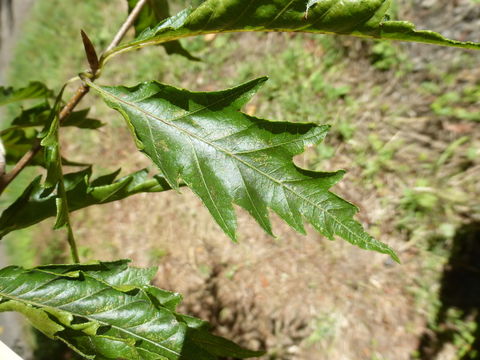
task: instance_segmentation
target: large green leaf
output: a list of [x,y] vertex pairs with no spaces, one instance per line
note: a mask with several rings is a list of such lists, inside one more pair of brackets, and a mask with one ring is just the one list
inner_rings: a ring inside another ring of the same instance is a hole
[[308,221],[321,233],[332,240],[335,234],[364,249],[369,249],[388,254],[398,260],[394,252],[387,246],[369,236],[353,218],[358,209],[327,190],[342,178],[343,171],[331,173],[314,172],[298,168],[292,161],[293,156],[302,153],[306,146],[317,144],[323,140],[330,127],[304,123],[272,122],[252,117],[240,112],[240,108],[247,103],[266,79],[261,78],[231,89],[217,92],[195,93],[154,82],[143,83],[133,88],[121,87],[103,87],[89,82],[90,86],[99,92],[109,106],[119,111],[133,130],[137,145],[160,169],[170,185],[175,188],[180,177],[202,199],[219,225],[234,240],[236,236],[236,218],[233,202],[246,209],[268,233],[272,233],[268,211],[269,207],[296,230],[305,234],[303,220]]
[[245,350],[230,341],[213,335],[208,330],[208,323],[176,313],[175,308],[181,300],[180,295],[153,287],[149,284],[156,272],[155,268],[143,269],[128,267],[128,261],[123,260],[109,263],[99,262],[82,265],[54,265],[28,269],[12,266],[0,270],[0,311],[16,311],[25,315],[36,328],[51,338],[61,340],[87,359],[166,360],[214,360],[221,356],[243,358],[259,356],[263,353]]
[[195,9],[187,9],[172,17],[145,31],[135,40],[119,46],[106,56],[106,59],[113,54],[155,44],[191,36],[212,33],[247,31],[278,31],[341,34],[372,38],[419,42],[473,49],[480,49],[479,43],[450,40],[435,32],[416,30],[412,23],[404,21],[390,21],[388,15],[388,10],[392,0],[248,0],[207,0]]
[[27,87],[21,88],[16,89],[11,87],[0,87],[0,106],[20,101],[32,99],[45,98],[51,95],[51,91],[43,84],[39,82],[31,82]]
[[[103,176],[91,181],[92,169],[88,168],[79,172],[71,173],[64,176],[67,203],[70,211],[75,211],[89,206],[117,201],[142,192],[159,192],[171,189],[161,177],[147,178],[149,172],[145,169],[115,180],[119,171]],[[12,231],[24,228],[33,225],[56,215],[56,205],[57,194],[49,191],[41,182],[41,177],[37,177],[25,190],[21,196],[0,215],[0,238]]]
[[[170,13],[168,0],[148,0],[142,9],[135,22],[134,25],[136,36],[139,36],[144,31],[156,25],[163,20],[170,17]],[[176,54],[181,55],[191,60],[198,61],[199,59],[190,54],[182,45],[179,40],[175,40],[162,44],[168,54]],[[131,12],[139,0],[128,0],[129,13]]]

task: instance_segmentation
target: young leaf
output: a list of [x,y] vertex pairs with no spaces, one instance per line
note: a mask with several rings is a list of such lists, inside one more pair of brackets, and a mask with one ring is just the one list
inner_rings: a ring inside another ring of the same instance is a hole
[[32,82],[26,87],[17,89],[10,87],[0,87],[0,106],[5,105],[16,102],[25,100],[41,98],[45,98],[51,95],[51,91],[43,84],[39,82]]
[[[142,192],[160,192],[171,189],[163,179],[157,176],[153,178],[147,178],[149,172],[145,169],[115,180],[119,171],[98,178],[90,182],[92,172],[90,167],[81,171],[64,175],[64,179],[66,194],[66,198],[70,211],[75,211],[89,206],[117,201]],[[45,186],[41,182],[41,178],[37,177],[25,190],[21,196],[0,215],[0,238],[12,231],[24,228],[33,225],[56,215],[56,195],[48,192]]]
[[251,0],[246,5],[244,0],[207,0],[194,10],[187,9],[147,30],[136,39],[112,50],[106,57],[107,58],[118,52],[128,51],[146,46],[191,36],[212,33],[248,31],[280,31],[337,34],[349,35],[372,38],[419,42],[426,43],[472,49],[480,49],[479,43],[450,40],[437,33],[430,31],[416,30],[412,23],[404,21],[389,21],[387,13],[392,0],[352,0],[348,1],[340,0]]
[[[148,0],[146,4],[142,9],[134,24],[135,32],[136,36],[138,36],[144,31],[153,27],[163,20],[170,17],[170,13],[168,0]],[[181,55],[193,61],[199,61],[199,59],[188,52],[177,39],[173,41],[167,42],[162,44],[168,54],[176,54]],[[139,0],[128,0],[129,13],[133,10]]]
[[357,208],[327,190],[342,178],[343,171],[331,173],[313,172],[298,168],[292,161],[293,156],[302,153],[306,146],[318,144],[326,135],[329,127],[303,123],[273,122],[252,117],[240,112],[240,108],[247,103],[267,79],[261,78],[230,89],[218,92],[196,93],[154,82],[143,83],[134,87],[103,87],[89,82],[90,86],[100,93],[108,105],[122,114],[132,129],[138,146],[159,167],[167,182],[175,188],[180,177],[201,198],[221,228],[234,240],[236,235],[236,218],[233,203],[240,205],[252,215],[266,232],[272,233],[268,211],[269,207],[296,230],[304,234],[303,221],[308,221],[321,233],[332,240],[335,234],[364,249],[374,250],[387,254],[398,260],[394,252],[386,245],[371,238],[353,218]]
[[[150,282],[155,274],[156,269],[139,269],[128,267],[128,261],[118,261],[107,263],[99,262],[82,265],[54,265],[28,269],[12,266],[0,270],[0,311],[18,311],[27,317],[36,328],[51,338],[63,341],[74,350],[86,358],[141,360],[216,360],[220,356],[233,356],[243,358],[259,356],[264,353],[245,350],[226,340],[206,332],[206,323],[175,313],[175,307],[181,299],[178,294],[171,293],[151,286]],[[218,345],[212,352],[212,344]]]

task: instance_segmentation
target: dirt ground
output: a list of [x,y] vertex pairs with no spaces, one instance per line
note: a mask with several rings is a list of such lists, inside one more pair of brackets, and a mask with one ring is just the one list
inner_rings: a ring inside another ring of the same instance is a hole
[[[480,221],[478,205],[480,164],[478,158],[465,159],[466,150],[454,152],[435,171],[436,184],[420,185],[419,181],[429,170],[423,165],[438,162],[452,142],[468,134],[471,148],[479,149],[480,140],[479,122],[432,113],[432,94],[419,92],[419,84],[436,81],[435,71],[455,74],[448,79],[452,89],[463,89],[466,85],[478,86],[480,81],[480,59],[462,51],[412,44],[401,45],[401,49],[411,61],[411,71],[401,76],[392,76],[395,70],[379,71],[371,66],[371,59],[364,55],[371,46],[364,41],[336,38],[349,61],[347,70],[330,79],[349,86],[358,106],[349,121],[356,127],[353,137],[346,143],[336,131],[325,141],[335,149],[335,155],[320,162],[323,170],[347,169],[349,174],[333,190],[358,205],[361,210],[358,219],[378,238],[398,251],[402,264],[396,264],[385,256],[361,250],[339,240],[331,242],[310,230],[307,236],[298,235],[272,214],[276,238],[268,237],[246,213],[238,208],[239,240],[235,245],[223,234],[199,200],[190,192],[141,195],[113,204],[83,210],[74,214],[73,221],[84,259],[109,259],[132,258],[135,265],[160,267],[155,285],[182,293],[186,297],[180,310],[211,321],[216,332],[252,349],[268,349],[268,354],[261,360],[391,360],[424,359],[453,360],[459,358],[448,343],[428,358],[420,346],[432,316],[431,303],[438,301],[443,267],[449,258],[432,251],[428,242],[447,216],[458,227]],[[401,8],[401,17],[460,40],[480,40],[480,5],[470,0],[409,1],[410,6]],[[148,161],[136,151],[125,128],[112,127],[101,130],[102,142],[87,151],[101,157],[99,167],[113,169],[121,165],[125,172],[148,166]],[[410,226],[402,226],[406,188],[421,192],[434,189],[441,209],[433,215],[421,215],[426,228],[414,229],[417,220],[408,219]],[[365,177],[367,167],[353,150],[373,133],[383,142],[377,154],[392,144],[399,144],[381,171]],[[260,39],[252,33],[234,38],[254,49],[261,49],[267,40],[275,50],[287,46],[288,38],[274,34]],[[318,165],[316,149],[310,149],[295,161],[303,166],[313,168]],[[65,142],[67,154],[78,154],[83,145]],[[52,236],[46,225],[38,232],[44,236]],[[478,101],[467,105],[478,111]],[[469,56],[467,63],[458,60],[465,54]],[[399,173],[396,167],[407,167]],[[40,247],[39,252],[49,249]]]

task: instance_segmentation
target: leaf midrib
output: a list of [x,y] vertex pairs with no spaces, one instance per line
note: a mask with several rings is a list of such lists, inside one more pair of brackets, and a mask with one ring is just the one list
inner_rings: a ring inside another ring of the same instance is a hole
[[[183,133],[204,143],[233,158],[261,174],[273,182],[286,189],[298,197],[312,206],[319,209],[330,217],[335,222],[345,229],[351,236],[358,239],[362,242],[366,240],[354,232],[342,222],[334,215],[319,205],[311,201],[307,198],[297,193],[283,182],[272,177],[256,167],[240,158],[234,154],[216,144],[212,143],[205,139],[192,133],[187,130],[177,126],[170,121],[174,120],[178,120],[199,112],[209,108],[210,107],[204,106],[196,110],[185,115],[183,115],[169,121],[160,118],[142,109],[134,103],[122,99],[118,97],[96,85],[92,86],[101,93],[114,100],[125,105],[130,106],[141,113],[174,128]],[[212,106],[231,97],[236,94],[232,94],[221,99],[209,105]],[[155,143],[152,135],[151,139],[153,144]]]

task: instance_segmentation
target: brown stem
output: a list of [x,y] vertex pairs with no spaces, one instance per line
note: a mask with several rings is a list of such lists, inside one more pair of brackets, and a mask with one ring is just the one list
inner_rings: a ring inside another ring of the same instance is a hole
[[[0,196],[8,185],[16,178],[38,153],[41,149],[40,140],[37,140],[29,151],[21,158],[10,172],[0,176]],[[106,52],[117,46],[125,35],[129,28],[131,27],[148,0],[140,0],[122,25],[112,41],[105,51]],[[60,124],[69,116],[78,104],[89,91],[89,87],[83,84],[82,84],[64,107],[59,114]],[[90,80],[94,81],[97,74],[93,74],[93,78]]]

